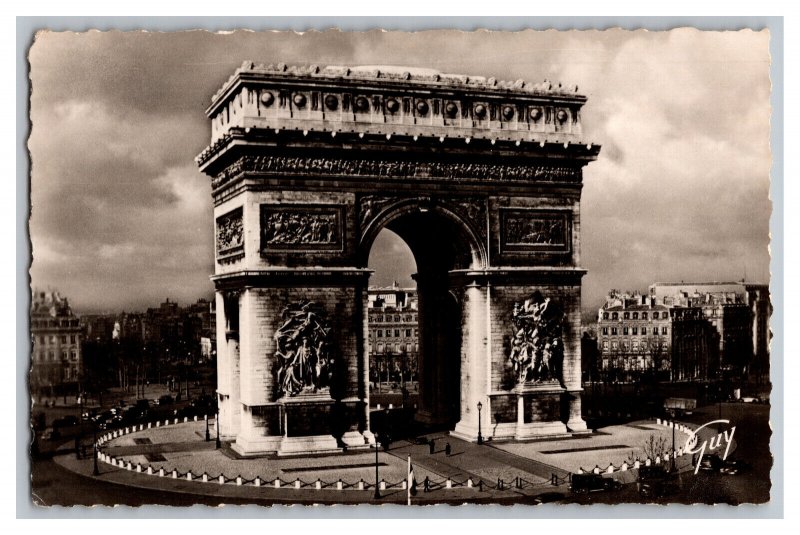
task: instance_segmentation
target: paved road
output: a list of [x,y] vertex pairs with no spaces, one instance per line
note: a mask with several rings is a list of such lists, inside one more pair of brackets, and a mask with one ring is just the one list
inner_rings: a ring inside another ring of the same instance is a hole
[[[742,460],[752,465],[751,471],[732,476],[718,473],[700,472],[695,475],[692,471],[680,473],[678,493],[651,501],[662,504],[676,503],[687,504],[698,503],[711,504],[722,504],[767,503],[770,498],[770,473],[772,458],[769,452],[770,433],[768,405],[737,403],[723,403],[722,408],[722,419],[728,419],[735,427],[736,449],[729,458]],[[566,500],[570,503],[604,503],[608,504],[629,503],[639,503],[643,501],[636,491],[635,485],[626,485],[622,490],[615,492],[573,495]],[[699,409],[692,415],[681,418],[682,421],[701,425],[719,418],[719,406],[713,405]]]

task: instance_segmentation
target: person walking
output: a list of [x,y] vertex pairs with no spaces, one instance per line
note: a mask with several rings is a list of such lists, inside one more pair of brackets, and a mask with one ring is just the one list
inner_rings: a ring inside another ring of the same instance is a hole
[[449,442],[447,442],[445,448],[446,457],[451,455],[451,446]]

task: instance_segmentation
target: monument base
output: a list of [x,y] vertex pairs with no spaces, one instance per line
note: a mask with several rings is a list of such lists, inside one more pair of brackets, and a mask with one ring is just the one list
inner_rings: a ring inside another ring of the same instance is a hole
[[342,451],[333,435],[317,435],[315,436],[282,437],[279,450],[277,451],[278,456],[284,456],[314,454],[339,453]]
[[[371,443],[365,435],[357,431],[348,431],[342,435],[341,440],[346,446],[347,450],[368,449]],[[374,442],[374,437],[371,438]]]
[[271,436],[249,437],[240,434],[231,445],[231,449],[239,455],[243,457],[251,457],[277,453],[280,447],[283,436]]

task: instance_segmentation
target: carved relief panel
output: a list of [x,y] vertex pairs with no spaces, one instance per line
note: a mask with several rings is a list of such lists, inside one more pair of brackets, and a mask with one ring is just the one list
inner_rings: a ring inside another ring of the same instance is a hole
[[313,251],[341,251],[343,247],[343,231],[344,207],[335,205],[278,205],[262,204],[260,214],[260,239],[262,251],[308,250]]
[[562,383],[562,373],[564,353],[564,344],[562,334],[564,315],[561,309],[548,298],[542,296],[540,292],[536,291],[522,303],[515,303],[512,315],[512,329],[513,333],[511,347],[508,358],[513,368],[518,384],[531,383]]
[[514,209],[500,208],[500,242],[501,252],[532,253],[542,252],[569,253],[571,249],[571,212],[564,210],[523,209]]
[[244,254],[243,217],[243,209],[239,207],[217,218],[216,223],[216,248],[217,258],[219,261],[237,258]]

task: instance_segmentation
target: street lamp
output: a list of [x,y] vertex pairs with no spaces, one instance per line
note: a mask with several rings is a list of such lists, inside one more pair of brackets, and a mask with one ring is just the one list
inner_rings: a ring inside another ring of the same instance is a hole
[[210,441],[209,422],[209,417],[207,412],[206,410],[205,421],[205,440],[206,442]]
[[477,441],[478,445],[482,445],[483,443],[483,439],[481,431],[481,416],[482,404],[480,401],[477,403],[478,415],[478,432]]
[[215,422],[216,430],[216,438],[215,449],[220,449],[221,447],[220,435],[219,412],[219,406],[217,406]]
[[374,499],[380,499],[381,497],[379,487],[379,450],[380,444],[377,436],[376,435],[375,446],[375,482]]
[[99,476],[98,459],[99,452],[97,446],[97,424],[96,421],[93,425],[93,464],[94,462],[93,469],[93,476]]

